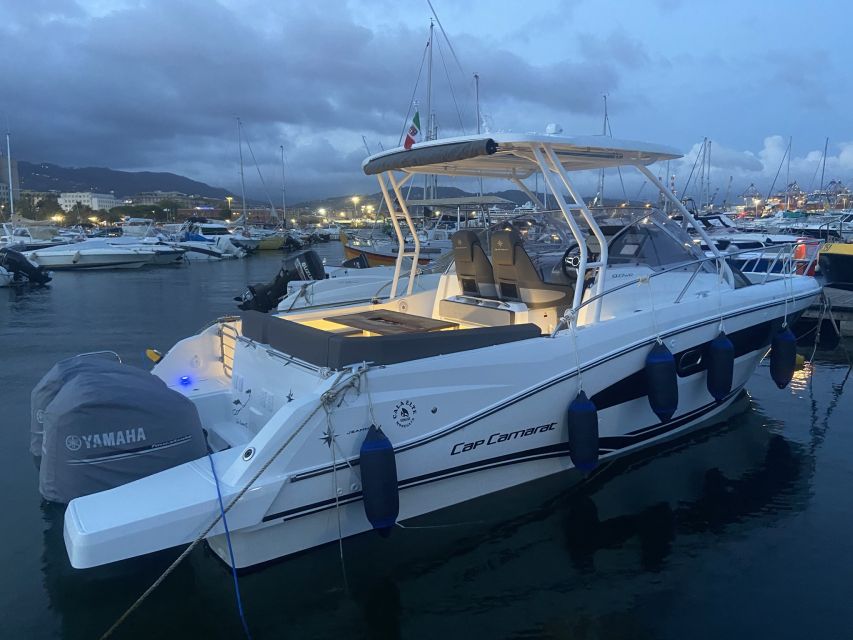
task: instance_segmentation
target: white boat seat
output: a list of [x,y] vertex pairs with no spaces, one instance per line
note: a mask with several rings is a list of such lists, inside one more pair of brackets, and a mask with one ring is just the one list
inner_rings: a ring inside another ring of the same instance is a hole
[[503,303],[495,300],[474,298],[459,296],[454,296],[453,298],[443,299],[439,303],[439,313],[441,317],[461,323],[485,326],[507,326],[515,323],[515,313],[513,309],[504,308]]
[[545,282],[524,248],[522,237],[515,229],[494,232],[491,237],[491,253],[494,274],[498,289],[498,295],[501,300],[515,302],[522,302],[530,309],[537,309],[555,307],[559,313],[571,306],[575,289],[571,286]]
[[468,230],[461,230],[454,233],[451,238],[455,265],[458,280],[463,295],[476,297],[497,299],[497,290],[492,265],[482,246],[480,239],[474,231]]

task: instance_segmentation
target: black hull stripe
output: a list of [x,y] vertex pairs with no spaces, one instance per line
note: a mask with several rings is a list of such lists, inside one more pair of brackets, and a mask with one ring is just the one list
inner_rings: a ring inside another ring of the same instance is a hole
[[[400,481],[397,486],[400,490],[448,478],[493,468],[532,461],[569,455],[569,444],[565,442],[508,454],[436,471]],[[638,444],[676,430],[706,415],[740,394],[743,384],[724,398],[720,403],[712,402],[685,414],[674,420],[644,428],[623,436],[600,438],[600,454],[608,454]],[[261,522],[267,522],[278,519],[291,520],[319,511],[335,507],[336,502],[335,497],[310,504],[264,516]],[[358,491],[338,497],[337,503],[345,504],[362,499],[362,493]]]
[[[428,443],[451,434],[547,389],[567,381],[578,375],[578,369],[571,369],[559,375],[501,403],[463,420],[440,431],[396,447],[394,452],[402,452]],[[581,366],[580,371],[583,373],[635,350],[646,348],[657,340],[653,338],[625,348],[618,352]],[[701,327],[720,323],[720,316],[700,321],[690,325],[661,334],[661,338],[666,338]],[[290,481],[295,482],[325,474],[333,469],[330,464],[319,468],[292,476]],[[725,316],[726,319],[786,305],[784,300],[759,307],[747,309]],[[337,464],[337,468],[342,469],[359,464],[357,456]],[[767,321],[763,320],[744,329],[744,331],[767,322],[771,323],[779,318],[774,318]],[[796,301],[816,297],[816,293],[797,297],[791,300]],[[615,405],[603,402],[601,407],[597,401],[596,406],[601,410]],[[795,312],[788,315],[793,317]],[[633,398],[622,398],[626,400]]]
[[[502,403],[442,431],[412,442],[396,447],[394,451],[404,451],[432,441],[445,436],[506,408],[539,392],[566,381],[578,375],[578,369],[572,369],[562,374]],[[656,338],[651,339],[636,343],[618,352],[584,365],[579,369],[581,373],[588,371],[595,367],[610,361],[635,350],[647,347],[655,342]],[[720,323],[720,316],[715,317],[660,334],[663,339],[701,327]],[[745,310],[725,316],[725,320],[767,309],[784,306],[785,300]],[[795,301],[816,297],[819,293],[814,293],[791,299]],[[330,464],[322,473],[332,469]],[[301,475],[293,479],[302,479]]]

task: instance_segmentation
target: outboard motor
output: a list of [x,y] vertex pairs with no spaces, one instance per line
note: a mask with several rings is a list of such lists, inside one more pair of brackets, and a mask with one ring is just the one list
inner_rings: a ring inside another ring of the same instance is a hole
[[27,282],[37,285],[44,285],[51,281],[52,277],[44,268],[33,263],[19,252],[8,248],[0,248],[0,266],[13,275],[14,282],[22,283]]
[[208,449],[196,406],[182,394],[169,388],[161,379],[144,370],[101,358],[81,358],[87,364],[74,367],[66,360],[50,371],[35,389],[46,393],[41,401],[53,396],[37,416],[43,429],[39,475],[39,490],[46,500],[65,503],[81,496],[110,489],[205,456]]
[[249,285],[245,292],[241,296],[233,298],[240,303],[238,307],[245,311],[252,310],[264,313],[276,308],[281,299],[287,294],[288,283],[295,280],[311,281],[325,279],[325,269],[319,256],[314,250],[308,250],[289,257],[284,261],[281,269],[272,281],[266,284]]
[[303,247],[303,243],[298,240],[291,235],[287,235],[284,239],[282,249],[284,252],[288,252],[298,250]]
[[361,269],[366,269],[370,266],[367,258],[364,253],[359,253],[359,255],[355,257],[349,259],[342,262],[341,266],[346,268]]

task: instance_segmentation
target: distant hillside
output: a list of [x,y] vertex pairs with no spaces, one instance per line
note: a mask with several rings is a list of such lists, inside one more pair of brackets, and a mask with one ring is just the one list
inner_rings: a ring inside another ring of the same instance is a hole
[[[330,211],[344,210],[351,211],[353,205],[351,196],[337,196],[324,199],[307,201],[292,205],[297,208],[314,209],[324,208]],[[503,191],[485,193],[484,195],[497,196],[508,200],[520,206],[530,199],[521,190],[507,190]],[[455,187],[448,187],[438,186],[436,193],[436,198],[457,198],[477,195]],[[423,198],[423,187],[412,187],[410,191],[407,185],[403,190],[408,200],[418,200]],[[377,206],[382,199],[381,193],[374,193],[366,196],[360,196],[361,204],[370,202]]]
[[176,174],[164,172],[128,172],[96,167],[76,168],[69,168],[47,163],[35,164],[19,160],[18,165],[21,189],[37,191],[56,191],[63,192],[90,191],[98,193],[113,193],[118,197],[125,197],[148,191],[175,191],[187,194],[216,198],[223,198],[230,193],[225,189],[214,187]]

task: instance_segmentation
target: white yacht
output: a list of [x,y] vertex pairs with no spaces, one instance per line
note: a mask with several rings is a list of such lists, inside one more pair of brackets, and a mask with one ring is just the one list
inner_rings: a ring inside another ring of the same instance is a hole
[[[202,259],[242,258],[247,254],[247,250],[236,242],[228,227],[223,224],[211,222],[203,218],[190,218],[181,228],[174,238],[178,245],[193,254],[189,259]],[[212,249],[215,251],[205,251],[205,249]]]
[[[374,155],[363,162],[364,173],[377,177],[389,210],[399,201],[404,222],[393,219],[400,247],[387,296],[355,306],[314,308],[271,316],[249,311],[240,319],[222,318],[197,335],[178,342],[151,372],[197,412],[198,431],[146,436],[141,427],[118,438],[113,420],[90,415],[71,433],[45,423],[43,451],[68,458],[62,473],[103,474],[102,489],[71,499],[65,513],[65,541],[72,566],[85,569],[206,538],[213,551],[229,563],[223,516],[227,519],[236,566],[247,567],[373,529],[387,534],[395,523],[575,467],[588,472],[599,462],[680,435],[720,415],[741,392],[771,344],[771,372],[780,386],[790,381],[795,353],[788,324],[819,297],[821,287],[813,278],[791,271],[745,275],[730,267],[701,226],[647,166],[680,157],[664,146],[596,137],[499,134],[431,141]],[[422,173],[507,179],[542,206],[522,180],[540,172],[560,208],[559,216],[533,218],[492,233],[486,242],[466,229],[453,236],[455,265],[440,275],[436,288],[416,289],[418,243],[408,252],[403,238],[414,230],[402,189],[411,178]],[[633,213],[632,221],[607,234],[577,192],[573,171],[615,168],[636,169],[666,197],[713,252],[706,257],[680,226],[652,207]],[[166,455],[163,446],[203,438],[214,451],[211,462],[203,453],[153,473],[149,466],[128,483],[111,487],[108,477],[133,473],[132,465]],[[60,468],[46,454],[39,472],[53,483]]]
[[30,251],[24,253],[28,260],[46,269],[55,270],[78,270],[132,268],[138,268],[151,263],[156,259],[156,252],[136,246],[114,246],[101,239],[96,239],[65,245],[61,245]]

